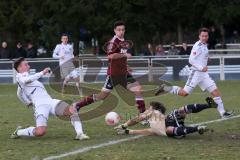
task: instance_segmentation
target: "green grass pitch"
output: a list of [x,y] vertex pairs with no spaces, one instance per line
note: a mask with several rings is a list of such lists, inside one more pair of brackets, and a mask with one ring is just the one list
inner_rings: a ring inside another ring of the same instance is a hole
[[[13,140],[9,138],[10,134],[14,131],[17,125],[27,126],[28,125],[35,125],[32,109],[24,107],[16,97],[16,85],[0,85],[0,107],[1,111],[0,118],[0,159],[3,160],[43,159],[43,158],[68,152],[109,141],[130,137],[127,135],[120,136],[116,135],[112,127],[105,125],[104,116],[99,117],[88,121],[83,122],[84,129],[91,139],[87,141],[77,141],[73,140],[75,134],[70,122],[61,120],[54,117],[49,117],[49,127],[46,136],[39,138],[21,138]],[[192,134],[183,139],[173,139],[165,137],[144,137],[137,139],[106,147],[93,150],[83,153],[69,156],[61,159],[72,160],[104,160],[108,159],[115,160],[130,160],[134,159],[141,160],[154,160],[158,159],[169,160],[181,160],[204,159],[218,160],[223,159],[239,159],[240,155],[240,118],[214,123],[207,125],[215,131],[204,135]],[[204,103],[205,97],[209,96],[209,93],[202,92],[197,88],[190,96],[184,98],[166,94],[161,96],[145,98],[147,105],[151,100],[160,101],[166,104],[168,113],[174,108],[179,107],[185,104],[194,103]],[[226,109],[235,111],[235,115],[239,115],[240,103],[240,81],[225,81],[216,83],[222,92],[222,96]],[[212,120],[220,118],[216,109],[209,109],[197,114],[193,114],[186,119],[186,122],[190,124]],[[113,110],[122,115],[132,115],[137,114],[136,107],[128,105],[119,98],[118,106]],[[48,88],[49,92],[53,97],[61,99],[61,95]],[[85,112],[97,106],[99,104],[94,104],[80,111]],[[174,84],[184,85],[184,82],[175,82]],[[77,99],[80,97],[68,95],[68,97]],[[133,128],[144,128],[140,124]],[[94,85],[94,87],[100,88],[102,85]]]

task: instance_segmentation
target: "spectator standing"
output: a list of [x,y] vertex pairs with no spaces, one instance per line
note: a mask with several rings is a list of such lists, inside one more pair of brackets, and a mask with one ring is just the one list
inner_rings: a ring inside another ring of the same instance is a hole
[[156,46],[155,51],[155,56],[161,56],[165,55],[165,51],[162,45],[160,44]]
[[146,47],[144,49],[144,56],[153,56],[154,55],[153,48],[151,43],[148,43]]
[[176,47],[174,42],[172,42],[170,46],[170,49],[168,51],[168,55],[178,55],[179,51]]
[[232,42],[234,43],[238,43],[239,41],[239,35],[237,30],[234,30],[232,36]]
[[0,58],[3,59],[9,59],[10,57],[10,51],[7,46],[7,42],[3,41],[5,42],[2,42],[2,46],[0,50]]
[[27,46],[27,58],[36,58],[37,57],[36,50],[31,42],[29,42]]
[[11,57],[14,58],[18,58],[22,57],[26,58],[26,51],[22,46],[21,42],[18,42],[16,46],[15,54]]
[[216,30],[214,26],[211,26],[209,30],[209,36],[208,45],[208,49],[215,49],[215,47],[217,43],[217,35]]
[[179,55],[190,55],[191,50],[190,49],[187,45],[187,43],[182,43],[182,47],[181,47]]

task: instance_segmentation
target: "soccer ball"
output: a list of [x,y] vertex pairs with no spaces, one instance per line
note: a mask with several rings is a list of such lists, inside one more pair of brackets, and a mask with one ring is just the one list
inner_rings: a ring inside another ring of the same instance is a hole
[[105,119],[106,124],[112,126],[118,124],[120,120],[120,116],[115,112],[110,112],[106,114]]

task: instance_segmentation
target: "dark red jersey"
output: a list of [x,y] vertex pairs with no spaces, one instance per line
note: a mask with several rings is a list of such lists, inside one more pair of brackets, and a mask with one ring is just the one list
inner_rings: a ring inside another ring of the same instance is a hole
[[[127,70],[127,57],[121,57],[123,58],[113,59],[109,59],[109,61],[107,75],[116,76],[122,75],[126,75],[128,73]],[[114,36],[109,42],[107,51],[107,55],[110,55],[115,53],[119,54],[123,54],[126,53],[127,50],[122,48],[121,47],[119,43],[120,43],[125,40],[121,39],[120,39],[116,36]]]

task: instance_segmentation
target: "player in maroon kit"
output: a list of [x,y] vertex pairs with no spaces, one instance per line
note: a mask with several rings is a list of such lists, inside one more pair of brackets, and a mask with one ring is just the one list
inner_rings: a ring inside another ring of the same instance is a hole
[[130,69],[128,67],[127,63],[127,59],[131,58],[131,54],[127,52],[127,47],[125,47],[131,44],[126,43],[124,42],[128,42],[124,40],[125,28],[125,23],[122,21],[118,21],[114,23],[114,29],[115,35],[110,41],[106,43],[106,48],[105,50],[107,54],[109,62],[106,80],[102,89],[100,93],[89,96],[76,103],[75,104],[76,109],[78,110],[83,107],[92,103],[100,100],[104,100],[106,97],[110,95],[110,93],[114,86],[120,85],[134,93],[135,95],[136,104],[140,113],[143,113],[145,110],[145,105],[144,100],[142,96],[142,88],[138,81],[135,80],[130,73]]

